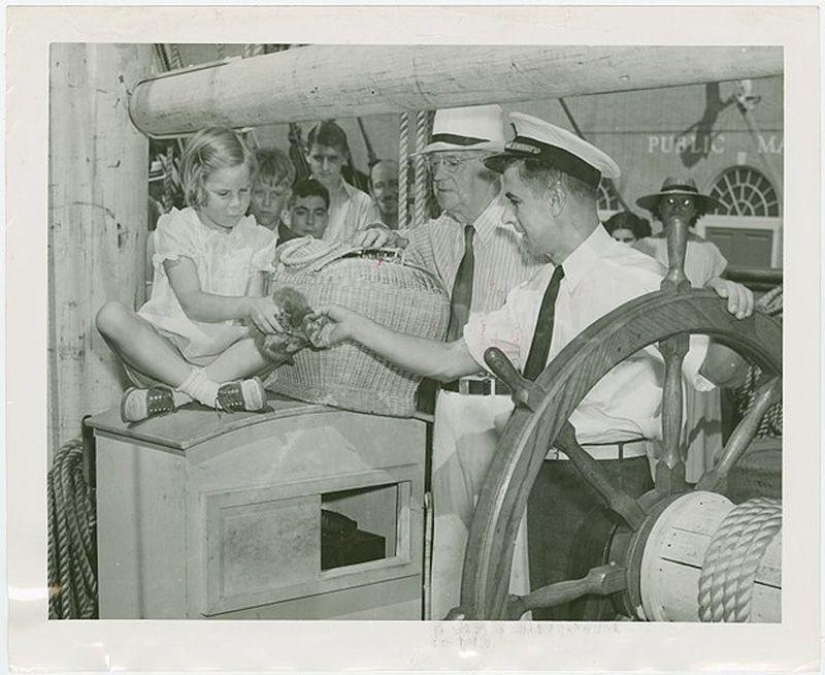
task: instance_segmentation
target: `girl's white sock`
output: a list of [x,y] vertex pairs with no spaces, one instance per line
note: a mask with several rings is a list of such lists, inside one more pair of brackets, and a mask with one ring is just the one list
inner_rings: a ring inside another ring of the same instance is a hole
[[216,407],[219,384],[210,379],[206,374],[204,369],[195,367],[187,379],[180,385],[176,389],[202,404],[212,408]]
[[172,391],[174,402],[175,409],[192,402],[193,398],[189,395],[177,389],[173,389]]

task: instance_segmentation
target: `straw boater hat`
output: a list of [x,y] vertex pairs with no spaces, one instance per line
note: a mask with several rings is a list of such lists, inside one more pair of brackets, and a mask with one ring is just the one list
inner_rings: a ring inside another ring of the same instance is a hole
[[507,166],[516,160],[532,158],[538,159],[596,188],[602,177],[613,179],[620,177],[620,170],[615,161],[602,151],[571,132],[534,117],[520,113],[511,113],[510,118],[516,137],[506,144],[504,151],[485,160],[485,166],[502,174]]
[[504,146],[503,114],[500,106],[496,105],[443,109],[437,110],[434,117],[433,128],[430,142],[419,154],[473,150],[482,150],[500,152]]
[[725,208],[723,204],[714,198],[700,193],[693,178],[682,176],[680,177],[669,177],[665,179],[659,192],[641,197],[635,201],[637,205],[657,215],[659,202],[662,197],[674,195],[689,196],[693,198],[696,204],[697,210],[701,215]]

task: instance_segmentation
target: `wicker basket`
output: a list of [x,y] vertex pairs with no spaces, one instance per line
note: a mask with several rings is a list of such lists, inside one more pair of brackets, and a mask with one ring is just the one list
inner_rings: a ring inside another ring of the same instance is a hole
[[[449,318],[449,299],[438,279],[428,271],[404,261],[403,254],[374,251],[367,252],[348,246],[304,238],[284,244],[278,251],[270,288],[288,286],[302,293],[311,307],[332,303],[340,304],[396,331],[434,340],[444,339]],[[395,416],[411,416],[415,411],[415,394],[420,378],[388,362],[356,343],[346,342],[325,350],[306,349],[294,356],[294,364],[279,367],[267,383],[269,390],[297,399],[356,411]]]

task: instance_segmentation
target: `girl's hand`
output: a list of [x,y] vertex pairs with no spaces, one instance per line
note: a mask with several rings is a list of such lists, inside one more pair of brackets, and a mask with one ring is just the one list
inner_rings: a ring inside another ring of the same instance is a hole
[[267,297],[251,297],[247,298],[248,307],[247,312],[248,319],[263,333],[268,334],[285,332],[278,319],[280,311],[279,308],[271,298]]
[[317,309],[304,319],[304,328],[308,338],[315,348],[328,348],[352,337],[357,323],[363,317],[339,305],[328,305]]
[[716,277],[707,282],[706,287],[713,290],[722,298],[727,298],[727,308],[730,313],[735,315],[739,319],[743,319],[751,315],[754,309],[754,298],[753,294],[749,289],[742,285],[719,277]]

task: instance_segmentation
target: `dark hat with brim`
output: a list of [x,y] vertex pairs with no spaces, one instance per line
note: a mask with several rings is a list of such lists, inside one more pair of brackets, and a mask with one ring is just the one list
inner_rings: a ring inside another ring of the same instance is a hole
[[646,195],[636,200],[637,205],[653,213],[658,213],[658,204],[662,197],[678,195],[694,198],[698,210],[702,213],[711,213],[717,210],[723,210],[727,207],[715,198],[700,193],[693,178],[685,177],[667,177],[663,183],[659,192],[652,194]]
[[502,173],[515,161],[532,158],[566,173],[594,187],[598,187],[601,177],[614,179],[619,177],[620,173],[619,167],[607,154],[571,132],[534,117],[520,113],[511,113],[510,118],[516,137],[506,144],[504,151],[484,160],[484,164],[491,170]]

